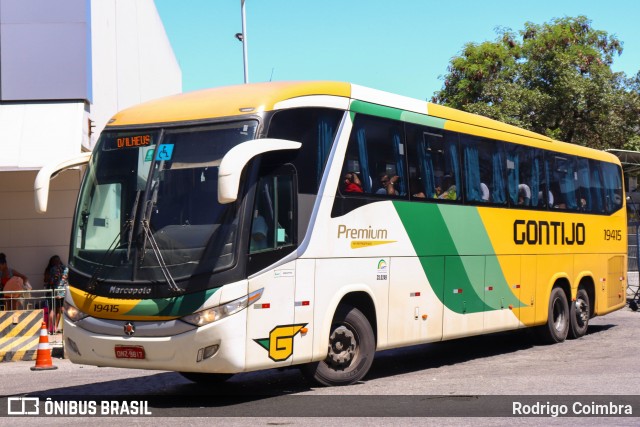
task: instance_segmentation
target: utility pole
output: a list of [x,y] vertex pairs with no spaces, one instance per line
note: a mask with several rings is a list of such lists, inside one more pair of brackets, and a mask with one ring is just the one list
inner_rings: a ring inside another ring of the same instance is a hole
[[242,35],[241,39],[243,46],[243,54],[244,76],[244,84],[248,83],[248,65],[247,42],[246,20],[245,7],[245,0],[241,0],[241,5],[242,27]]

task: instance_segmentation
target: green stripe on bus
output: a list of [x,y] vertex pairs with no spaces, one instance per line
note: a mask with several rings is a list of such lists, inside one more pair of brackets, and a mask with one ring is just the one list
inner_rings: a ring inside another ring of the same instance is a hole
[[447,233],[453,241],[456,248],[456,255],[494,255],[495,253],[483,223],[479,215],[476,207],[462,206],[442,204],[437,205],[446,227],[443,231]]
[[193,313],[201,307],[219,288],[190,294],[178,297],[142,300],[132,309],[127,313],[128,315],[145,316],[164,316],[179,317]]
[[458,255],[458,251],[451,234],[440,210],[439,205],[429,203],[407,202],[394,202],[395,208],[413,245],[416,254],[421,257],[427,256]]
[[444,129],[445,124],[446,120],[413,112],[407,111],[403,111],[401,115],[401,120],[405,122],[422,125],[433,127],[433,128]]
[[[478,212],[478,208],[472,207],[464,207],[452,205],[439,205],[440,211],[459,254],[465,259],[464,255],[473,256],[484,255],[484,277],[472,281],[476,289],[481,295],[485,292],[492,292],[484,297],[484,302],[491,309],[502,309],[509,305],[520,307],[524,305],[516,298],[503,274],[484,224]],[[487,286],[491,287],[491,291],[484,291]],[[475,275],[468,274],[469,278]]]
[[[516,297],[511,290],[503,274],[483,223],[476,208],[436,204],[409,202],[394,202],[395,207],[435,294],[448,309],[460,314],[502,309],[509,305],[520,307],[524,305]],[[485,280],[491,282],[491,291],[485,291]],[[459,295],[463,300],[462,305],[451,295]],[[445,257],[439,264],[436,259]],[[468,231],[473,229],[473,235]],[[485,297],[485,292],[491,293]]]
[[380,105],[356,100],[353,100],[350,109],[355,112],[365,114],[397,120],[401,120],[401,115],[403,111],[398,109]]
[[353,112],[371,115],[395,120],[399,120],[404,122],[424,125],[436,128],[442,129],[444,128],[445,120],[427,115],[376,104],[357,100],[353,100],[350,109]]

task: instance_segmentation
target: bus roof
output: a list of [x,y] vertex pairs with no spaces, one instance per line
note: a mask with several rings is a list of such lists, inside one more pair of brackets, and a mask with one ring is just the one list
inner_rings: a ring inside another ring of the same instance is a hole
[[349,98],[351,91],[351,85],[346,83],[318,81],[316,82],[280,82],[256,83],[214,88],[179,94],[150,101],[124,110],[116,114],[112,119],[109,124],[113,126],[124,126],[146,124],[155,124],[204,120],[213,118],[234,116],[273,110],[275,105],[279,102],[298,97],[316,95],[330,95]]
[[494,132],[506,133],[541,143],[545,148],[565,152],[569,154],[583,155],[617,163],[618,159],[612,154],[575,145],[553,140],[549,137],[492,119],[436,104],[344,82],[322,81],[293,81],[280,82],[255,83],[214,88],[184,93],[149,101],[118,112],[109,122],[108,127],[147,125],[156,125],[168,123],[195,122],[208,119],[271,111],[278,108],[279,103],[297,98],[319,96],[327,96],[360,101],[373,105],[378,105],[394,110],[436,117],[445,121],[444,129],[455,129],[468,125]]

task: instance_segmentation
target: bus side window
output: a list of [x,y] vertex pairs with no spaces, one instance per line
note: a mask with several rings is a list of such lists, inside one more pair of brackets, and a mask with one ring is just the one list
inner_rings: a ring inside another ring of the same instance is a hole
[[551,176],[552,182],[551,189],[555,199],[553,207],[557,209],[561,209],[578,210],[578,202],[576,196],[576,189],[578,174],[576,168],[574,156],[562,155],[553,155],[553,172]]
[[591,176],[589,164],[589,160],[584,158],[577,158],[577,177],[578,181],[577,196],[579,203],[578,209],[584,212],[592,212],[593,208],[592,195],[590,191],[591,183]]
[[295,151],[292,162],[296,167],[299,178],[298,187],[300,193],[311,194],[317,194],[318,189],[340,122],[344,113],[343,111],[324,108],[307,107],[282,110],[275,112],[270,121],[267,134],[268,138],[278,138],[301,142],[301,148]]
[[462,138],[462,146],[465,192],[466,201],[473,203],[483,203],[506,204],[505,166],[504,155],[501,142],[465,135]]
[[530,207],[532,196],[531,187],[527,184],[531,182],[530,175],[530,168],[528,156],[530,150],[528,147],[515,144],[505,144],[506,156],[507,188],[507,194],[511,206],[526,207]]
[[594,160],[590,160],[590,174],[591,182],[590,191],[593,203],[592,212],[597,213],[604,213],[605,209],[604,202],[604,189],[602,176],[602,172],[600,168],[600,162]]
[[[362,193],[386,196],[406,196],[408,188],[406,169],[404,133],[401,123],[385,119],[363,115],[358,115],[355,120],[342,170],[343,177],[350,173],[357,173],[362,189]],[[343,195],[348,192],[342,180],[339,190]],[[352,196],[356,192],[349,192]]]
[[558,191],[554,177],[553,166],[553,158],[554,154],[553,152],[539,150],[542,151],[543,161],[543,176],[541,190],[542,188],[541,199],[544,203],[544,206],[548,209],[552,209],[558,203],[556,199]]
[[410,194],[414,200],[440,200],[457,201],[461,200],[460,185],[460,172],[458,154],[457,134],[439,129],[408,124],[407,129],[409,152],[409,162]]
[[252,211],[251,226],[250,253],[254,253],[276,249],[294,244],[294,206],[293,175],[271,175],[260,178],[256,192],[255,203]]
[[622,207],[623,190],[622,187],[621,172],[619,167],[614,164],[602,162],[599,162],[602,173],[604,194],[604,207],[606,213],[612,213],[618,210]]

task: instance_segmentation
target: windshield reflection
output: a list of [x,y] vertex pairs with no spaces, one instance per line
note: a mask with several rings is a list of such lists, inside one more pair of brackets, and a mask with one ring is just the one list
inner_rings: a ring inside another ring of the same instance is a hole
[[154,131],[103,132],[82,186],[76,216],[73,238],[73,252],[70,264],[80,271],[93,276],[91,280],[145,280],[172,283],[166,276],[177,279],[202,272],[220,271],[231,267],[235,261],[237,203],[222,205],[217,202],[218,167],[222,158],[232,147],[255,137],[257,121],[247,121],[220,125],[176,130]]

